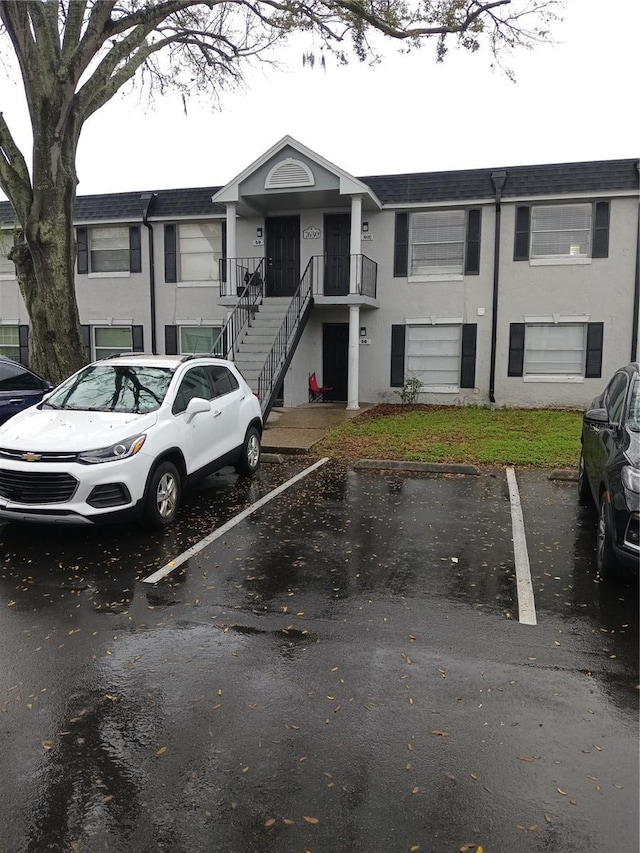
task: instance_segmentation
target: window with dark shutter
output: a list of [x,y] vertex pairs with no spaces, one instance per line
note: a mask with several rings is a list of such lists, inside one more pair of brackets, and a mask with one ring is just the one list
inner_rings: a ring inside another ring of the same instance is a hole
[[129,228],[129,271],[133,273],[140,273],[142,268],[141,261],[141,242],[140,227],[136,225]]
[[586,357],[585,372],[585,378],[600,378],[602,371],[603,335],[604,324],[601,322],[592,322],[587,325]]
[[177,230],[175,224],[166,224],[164,228],[164,254],[165,276],[165,282],[172,283],[177,282]]
[[132,331],[132,348],[134,352],[144,352],[143,333],[143,325],[134,325],[131,327]]
[[405,338],[405,325],[392,325],[391,332],[391,378],[390,385],[393,387],[402,387],[404,383]]
[[165,355],[174,355],[178,354],[178,329],[176,325],[165,325]]
[[475,388],[476,351],[477,333],[477,324],[463,324],[462,331],[461,363],[460,382],[460,388]]
[[609,230],[610,206],[608,201],[602,201],[595,204],[592,255],[593,258],[604,258],[608,257],[609,241]]
[[19,336],[19,360],[22,365],[29,367],[29,351],[28,347],[29,327],[28,325],[20,325],[18,330]]
[[465,253],[465,262],[464,273],[467,275],[475,275],[479,274],[480,268],[480,244],[481,222],[481,209],[468,209],[467,216],[467,227]]
[[408,213],[397,213],[395,219],[394,267],[393,277],[406,277],[408,268]]
[[523,261],[529,259],[530,225],[530,208],[527,206],[517,206],[516,211],[515,238],[514,253],[514,261]]
[[523,376],[524,364],[525,323],[510,323],[508,369],[508,376]]
[[88,274],[88,235],[86,227],[80,227],[76,229],[77,255],[77,270],[78,274]]

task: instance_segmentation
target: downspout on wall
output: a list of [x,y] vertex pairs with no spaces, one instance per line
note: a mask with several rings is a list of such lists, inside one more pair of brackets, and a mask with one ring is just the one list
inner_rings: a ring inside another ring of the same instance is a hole
[[495,404],[495,378],[497,329],[500,253],[501,221],[501,197],[507,176],[507,171],[497,171],[490,174],[495,193],[495,212],[494,251],[493,289],[492,308],[491,350],[490,365],[489,398],[491,404]]
[[[632,324],[632,333],[631,354],[630,361],[633,362],[637,361],[638,355],[638,337],[639,325],[640,303],[640,200],[639,198],[638,211],[636,257],[634,294]],[[637,161],[636,166],[640,178],[640,161]]]
[[142,205],[142,219],[143,223],[148,230],[149,275],[150,289],[149,297],[151,328],[151,350],[152,354],[157,354],[157,334],[156,311],[155,270],[154,245],[154,233],[152,225],[148,221],[149,211],[156,194],[148,192],[141,194],[140,200]]

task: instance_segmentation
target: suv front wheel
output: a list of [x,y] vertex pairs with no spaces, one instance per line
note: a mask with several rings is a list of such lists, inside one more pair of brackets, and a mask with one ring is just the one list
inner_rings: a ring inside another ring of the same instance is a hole
[[173,522],[177,513],[180,503],[182,487],[180,475],[176,467],[169,460],[159,464],[152,473],[147,488],[145,499],[145,518],[150,527],[159,528],[167,526]]

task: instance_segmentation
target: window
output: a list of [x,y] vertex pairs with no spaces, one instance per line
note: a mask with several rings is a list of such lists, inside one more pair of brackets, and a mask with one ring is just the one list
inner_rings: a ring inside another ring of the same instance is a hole
[[219,260],[222,256],[222,222],[204,222],[202,223],[181,223],[178,228],[179,280],[193,282],[217,282],[219,278],[218,270]]
[[622,420],[623,410],[626,394],[628,379],[625,373],[618,373],[611,382],[606,392],[605,399],[605,403],[609,418],[609,421],[613,424],[620,424]]
[[407,325],[406,360],[406,376],[418,378],[425,386],[453,387],[458,388],[460,383],[462,325],[437,325]]
[[96,360],[106,358],[110,356],[133,351],[132,334],[132,329],[128,326],[124,327],[111,326],[107,327],[94,327],[94,348]]
[[43,391],[43,381],[28,370],[21,366],[2,362],[0,365],[0,392],[6,392]]
[[187,355],[199,355],[208,354],[221,355],[221,344],[217,342],[220,334],[221,328],[217,326],[180,326],[180,354]]
[[19,360],[20,353],[19,338],[19,326],[0,325],[0,354],[17,361]]
[[90,272],[128,272],[130,268],[129,262],[130,260],[129,227],[99,227],[89,229],[89,244]]
[[410,222],[410,243],[409,276],[415,276],[453,274],[462,275],[464,270],[465,239],[466,229],[466,210],[439,210],[412,214]]
[[239,384],[236,378],[229,369],[223,366],[210,366],[207,368],[210,380],[213,388],[215,396],[221,396],[239,388]]
[[199,366],[193,368],[187,372],[181,382],[176,395],[172,409],[172,414],[178,414],[185,411],[190,400],[196,397],[208,400],[212,399],[214,395],[212,391],[207,370],[204,366]]
[[9,260],[7,256],[13,245],[13,236],[5,233],[0,235],[0,279],[15,279],[15,267],[12,261]]
[[527,324],[525,331],[524,364],[524,375],[547,376],[584,376],[586,347],[586,324],[557,323],[559,324]]
[[592,208],[591,202],[583,204],[562,204],[533,207],[531,221],[531,259],[591,258]]

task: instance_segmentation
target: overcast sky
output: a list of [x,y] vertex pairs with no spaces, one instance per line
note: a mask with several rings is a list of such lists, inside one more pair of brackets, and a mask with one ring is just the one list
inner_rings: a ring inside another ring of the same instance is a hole
[[[114,100],[89,120],[82,133],[78,158],[79,194],[224,185],[286,134],[291,136],[355,176],[635,157],[640,155],[640,110],[638,106],[640,75],[640,3],[636,0],[618,0],[606,5],[600,0],[568,0],[564,22],[553,31],[558,44],[516,54],[510,62],[518,77],[515,84],[490,67],[490,54],[455,51],[440,65],[436,65],[431,45],[411,56],[400,56],[391,42],[384,63],[374,69],[357,63],[346,68],[329,65],[327,70],[303,68],[299,50],[288,55],[289,71],[254,72],[245,91],[225,95],[222,112],[193,102],[185,113],[178,98],[161,98],[152,110],[141,108],[136,94]],[[17,85],[1,85],[0,107],[23,147],[28,138]]]

